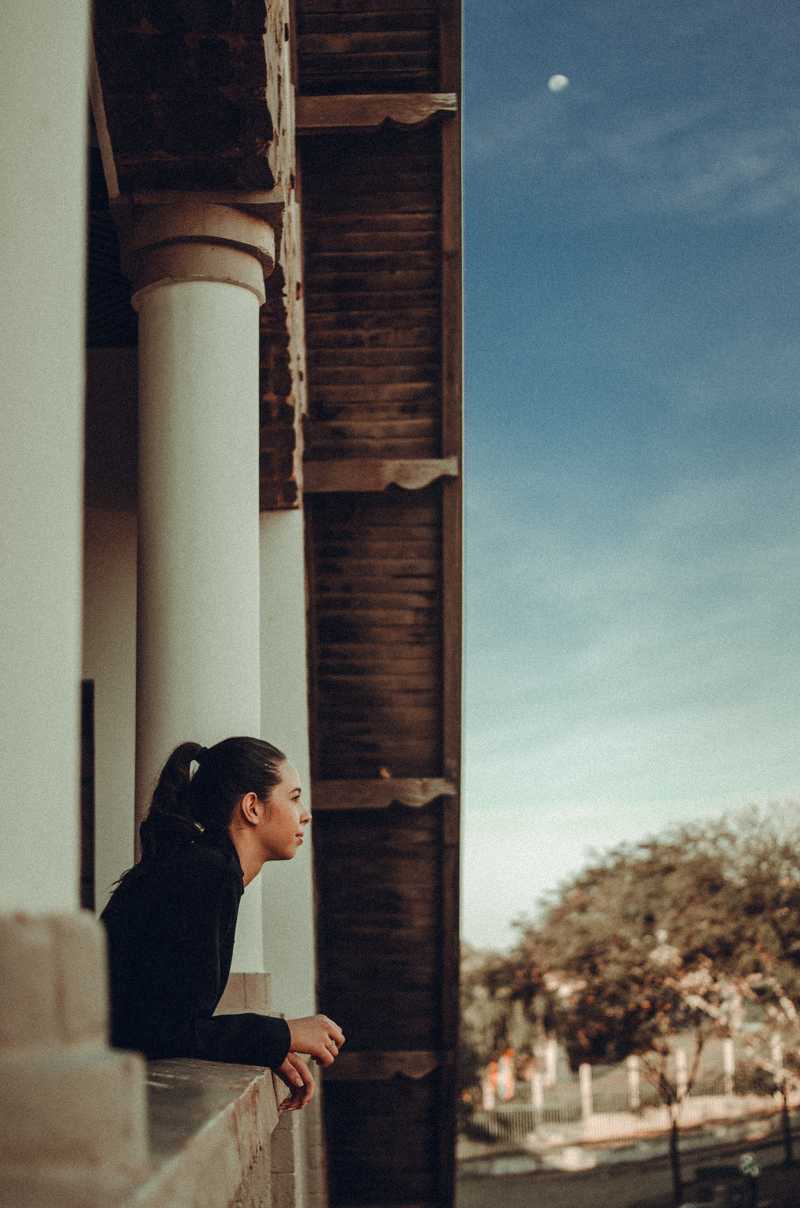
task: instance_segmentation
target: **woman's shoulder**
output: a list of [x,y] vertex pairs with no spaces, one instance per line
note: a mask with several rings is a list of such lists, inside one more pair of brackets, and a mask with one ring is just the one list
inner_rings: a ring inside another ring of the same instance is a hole
[[[153,864],[169,865],[173,874],[187,873],[192,876],[217,882],[229,879],[234,882],[243,882],[243,874],[236,849],[227,831],[220,828],[209,829],[180,816],[167,813],[151,813],[142,825],[141,832],[145,853],[150,849]],[[152,864],[149,858],[144,864]]]
[[242,873],[235,850],[232,846],[230,851],[220,845],[199,839],[184,846],[176,856],[176,862],[192,875],[207,878],[216,882],[227,881],[242,882]]

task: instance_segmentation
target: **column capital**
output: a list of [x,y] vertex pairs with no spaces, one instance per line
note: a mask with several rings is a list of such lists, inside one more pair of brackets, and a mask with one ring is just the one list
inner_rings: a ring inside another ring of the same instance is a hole
[[237,285],[255,294],[261,305],[265,300],[264,280],[275,267],[275,235],[272,226],[262,218],[233,206],[198,200],[158,205],[134,206],[117,214],[123,252],[123,267],[134,286],[133,305],[138,311],[143,295],[162,285],[193,281],[219,281]]

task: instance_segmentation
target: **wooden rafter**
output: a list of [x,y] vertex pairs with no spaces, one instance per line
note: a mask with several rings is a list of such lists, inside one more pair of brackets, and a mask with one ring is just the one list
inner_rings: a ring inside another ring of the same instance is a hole
[[336,130],[377,130],[386,120],[405,126],[419,125],[438,115],[457,112],[458,100],[456,92],[426,93],[347,94],[314,96],[296,96],[296,133],[310,134]]
[[352,1081],[387,1081],[397,1076],[419,1079],[427,1076],[439,1067],[449,1065],[453,1059],[451,1053],[415,1050],[409,1051],[366,1051],[341,1053],[334,1065],[325,1071],[325,1080]]
[[417,490],[426,487],[439,478],[455,478],[459,475],[458,459],[454,456],[440,459],[342,459],[323,461],[306,461],[304,468],[304,493],[357,492],[376,492],[385,490],[389,485],[396,485],[408,490]]
[[441,797],[450,797],[456,794],[456,787],[450,780],[434,778],[408,779],[319,780],[314,783],[312,791],[312,809],[319,811],[366,809],[384,809],[395,803],[418,809]]

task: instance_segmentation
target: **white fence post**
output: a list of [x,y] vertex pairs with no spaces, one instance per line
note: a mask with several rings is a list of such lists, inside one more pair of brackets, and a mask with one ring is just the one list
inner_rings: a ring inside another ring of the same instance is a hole
[[726,1096],[734,1096],[735,1058],[735,1051],[733,1038],[727,1037],[722,1040],[722,1051],[724,1083],[723,1091]]
[[676,1085],[677,1095],[679,1102],[683,1100],[687,1094],[688,1084],[688,1065],[686,1051],[679,1047],[675,1051],[675,1065]]
[[586,1063],[582,1063],[579,1068],[579,1082],[580,1088],[581,1110],[582,1117],[584,1121],[591,1119],[593,1112],[592,1085],[592,1069],[590,1064]]
[[550,1037],[546,1040],[545,1047],[545,1063],[544,1080],[545,1086],[550,1087],[554,1086],[557,1080],[558,1045],[555,1037]]
[[537,1068],[532,1071],[530,1079],[531,1101],[533,1107],[535,1111],[542,1111],[544,1106],[543,1079],[541,1071]]
[[641,1107],[640,1084],[640,1063],[638,1055],[631,1055],[627,1059],[628,1105],[631,1110],[637,1110]]

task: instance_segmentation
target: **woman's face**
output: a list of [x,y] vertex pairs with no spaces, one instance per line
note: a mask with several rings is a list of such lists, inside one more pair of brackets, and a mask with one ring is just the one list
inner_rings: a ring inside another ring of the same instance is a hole
[[265,860],[285,860],[293,858],[302,842],[305,829],[311,818],[310,812],[302,802],[302,788],[297,770],[287,761],[280,765],[281,780],[273,789],[267,801],[260,828]]

